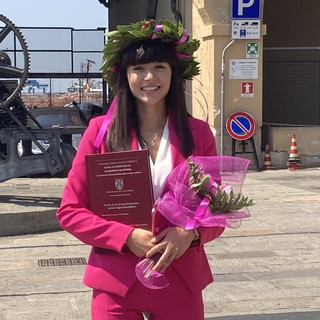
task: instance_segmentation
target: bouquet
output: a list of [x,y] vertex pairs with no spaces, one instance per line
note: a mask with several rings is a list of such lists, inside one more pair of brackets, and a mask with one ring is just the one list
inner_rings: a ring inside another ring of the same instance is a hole
[[[188,230],[200,227],[212,227],[214,226],[236,228],[240,226],[242,219],[250,216],[247,207],[254,205],[253,200],[242,195],[241,189],[250,160],[236,157],[226,156],[212,156],[208,157],[200,156],[189,158],[174,169],[167,177],[165,187],[163,194],[154,204],[154,216],[161,214],[166,220],[166,226],[154,225],[154,232],[159,232],[164,228],[170,226],[179,226]],[[150,288],[157,289],[164,288],[169,284],[166,279],[164,274],[151,270],[162,254],[158,253],[149,258],[146,258],[137,264],[136,269],[136,274],[141,283]]]

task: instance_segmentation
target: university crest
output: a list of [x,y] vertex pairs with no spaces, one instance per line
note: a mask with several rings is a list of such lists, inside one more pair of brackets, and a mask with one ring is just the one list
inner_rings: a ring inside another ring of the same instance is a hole
[[119,178],[118,178],[116,179],[115,180],[115,186],[119,191],[122,190],[124,183],[123,184],[123,179]]

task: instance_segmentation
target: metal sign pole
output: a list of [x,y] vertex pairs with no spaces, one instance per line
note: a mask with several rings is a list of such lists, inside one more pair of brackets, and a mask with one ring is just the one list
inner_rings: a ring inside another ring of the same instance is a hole
[[224,147],[224,112],[225,108],[224,103],[225,79],[225,68],[226,70],[225,63],[225,58],[226,50],[233,45],[236,40],[233,39],[225,46],[222,52],[222,56],[221,61],[222,59],[221,66],[221,93],[220,112],[221,116],[220,129],[220,155],[223,155]]

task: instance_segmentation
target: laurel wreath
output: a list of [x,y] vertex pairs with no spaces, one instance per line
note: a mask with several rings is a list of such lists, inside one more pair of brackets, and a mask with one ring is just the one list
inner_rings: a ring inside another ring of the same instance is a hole
[[[200,73],[199,63],[192,54],[200,47],[200,41],[196,39],[191,39],[189,34],[184,41],[179,41],[186,31],[185,30],[181,22],[175,24],[169,21],[163,21],[161,20],[157,22],[153,20],[149,21],[144,20],[139,22],[128,25],[118,25],[115,31],[107,32],[108,40],[102,51],[104,61],[101,67],[104,78],[112,88],[117,78],[117,67],[119,64],[121,51],[128,46],[138,41],[156,38],[164,42],[173,42],[175,46],[180,67],[183,79],[191,80],[192,78]],[[161,24],[161,29],[156,27]]]

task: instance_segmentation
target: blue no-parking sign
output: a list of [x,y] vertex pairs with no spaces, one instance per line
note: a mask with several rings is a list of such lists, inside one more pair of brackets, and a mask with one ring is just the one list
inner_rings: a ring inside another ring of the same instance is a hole
[[231,114],[228,118],[226,122],[226,129],[229,134],[233,139],[240,140],[246,140],[252,137],[255,132],[256,128],[256,122],[254,117],[249,113],[243,111],[239,111]]
[[260,19],[261,17],[261,0],[232,0],[232,19],[241,19],[245,20],[250,19]]

